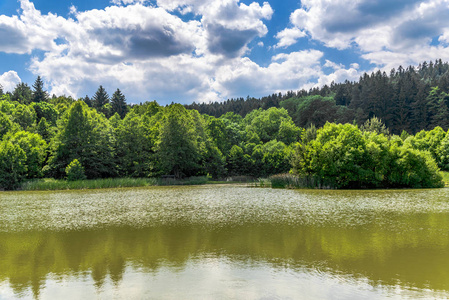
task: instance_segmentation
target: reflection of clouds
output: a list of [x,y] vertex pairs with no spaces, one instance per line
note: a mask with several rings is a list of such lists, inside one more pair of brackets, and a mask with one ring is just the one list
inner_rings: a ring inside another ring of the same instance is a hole
[[[430,289],[419,290],[403,285],[399,282],[391,286],[381,284],[373,286],[372,282],[362,275],[353,276],[335,273],[328,269],[302,268],[293,269],[283,267],[279,268],[268,263],[260,261],[236,260],[226,257],[189,259],[183,269],[166,264],[153,273],[142,272],[138,267],[132,266],[126,267],[122,280],[118,283],[114,283],[107,277],[103,285],[97,289],[91,279],[81,276],[65,276],[61,277],[49,276],[45,281],[38,297],[42,299],[151,299],[326,299],[372,299],[397,298],[446,298],[449,294],[444,291],[434,291]],[[0,283],[1,295],[13,299],[18,296]],[[21,299],[33,299],[32,293],[28,291],[21,294]]]

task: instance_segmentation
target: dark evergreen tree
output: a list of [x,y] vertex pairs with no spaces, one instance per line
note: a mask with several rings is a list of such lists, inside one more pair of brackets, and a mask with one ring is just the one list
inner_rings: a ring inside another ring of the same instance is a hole
[[92,99],[92,106],[98,110],[96,111],[103,112],[104,112],[104,106],[109,103],[110,99],[108,94],[101,84],[98,89]]
[[128,109],[126,103],[125,97],[118,88],[114,93],[112,97],[111,104],[112,109],[111,113],[112,115],[116,113],[118,113],[122,119],[124,118],[126,114]]
[[92,101],[87,94],[82,100],[89,106],[87,107],[93,107],[93,105]]
[[40,76],[39,75],[33,85],[32,102],[37,102],[35,103],[44,102],[48,100],[48,96],[47,92],[43,89],[43,82]]
[[22,83],[17,84],[12,94],[11,100],[14,101],[18,101],[18,102],[23,104],[27,104],[31,103],[32,97],[32,92],[29,86],[25,83],[21,82]]

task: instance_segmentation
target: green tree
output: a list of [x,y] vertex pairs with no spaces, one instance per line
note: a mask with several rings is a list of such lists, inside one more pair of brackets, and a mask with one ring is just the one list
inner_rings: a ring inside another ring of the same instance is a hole
[[86,179],[85,171],[84,168],[78,159],[74,159],[66,168],[65,171],[67,176],[67,180],[70,181],[82,180]]
[[32,92],[30,87],[25,83],[21,82],[22,83],[17,84],[12,94],[11,101],[18,101],[18,102],[23,104],[27,104],[31,103],[32,99]]
[[56,135],[52,144],[51,156],[49,160],[49,166],[54,177],[62,178],[65,174],[65,168],[74,158],[78,159],[85,168],[87,178],[98,178],[116,176],[116,165],[113,159],[113,139],[112,130],[107,119],[102,114],[98,114],[95,110],[91,109],[82,101],[78,101],[71,105],[59,122],[57,135]]
[[3,140],[5,141],[0,142],[0,188],[2,189],[11,190],[17,188],[23,180],[27,170],[26,165],[26,156],[25,151],[20,148],[20,146],[14,144],[7,140]]
[[47,122],[45,117],[42,117],[36,127],[36,133],[37,133],[48,143],[50,143],[51,138],[53,137],[53,133],[51,125]]
[[39,102],[37,103],[33,103],[29,106],[32,107],[36,113],[36,121],[39,122],[43,117],[45,118],[47,122],[49,122],[53,125],[55,125],[59,115],[58,111],[53,104],[46,102]]
[[[259,110],[255,110],[248,114],[243,121],[244,124],[248,124],[246,127],[246,131],[250,131],[254,132],[259,136],[261,141],[265,143],[271,140],[280,138],[279,134],[281,128],[281,124],[284,123],[283,126],[284,127],[281,132],[283,136],[281,137],[287,140],[289,139],[293,141],[299,138],[299,130],[295,130],[293,122],[291,118],[288,114],[287,110],[273,107],[269,109],[264,111],[260,109]],[[296,133],[297,137],[293,137]],[[286,132],[289,130],[291,132]]]
[[187,110],[182,105],[174,104],[166,108],[161,124],[159,138],[157,146],[157,155],[161,172],[165,174],[171,174],[179,178],[195,175],[199,171],[201,155],[195,130],[195,125],[191,116]]
[[33,89],[34,89],[32,93],[32,102],[37,102],[35,103],[44,102],[48,100],[48,96],[47,92],[43,89],[43,82],[40,76],[38,76],[33,85]]
[[242,148],[236,145],[234,145],[231,149],[227,159],[227,167],[228,173],[230,176],[241,175],[247,175],[251,173],[250,171],[251,165],[251,157],[247,154],[245,154]]
[[158,128],[157,122],[145,115],[139,115],[132,111],[127,114],[123,120],[118,126],[116,130],[116,158],[120,173],[125,176],[138,177],[147,177],[152,175],[156,171],[155,160],[155,140],[157,136]]
[[[13,123],[7,115],[0,111],[0,140],[2,140],[4,135],[14,128],[15,127]],[[16,126],[17,128],[17,125]]]
[[288,147],[282,142],[278,142],[277,140],[272,140],[262,146],[263,158],[262,157],[263,169],[263,176],[268,176],[276,174],[286,173],[290,171],[291,167],[290,160],[290,151]]
[[117,89],[114,93],[112,97],[111,102],[112,114],[118,113],[122,119],[124,118],[128,110],[126,103],[125,97],[119,89]]
[[105,89],[104,89],[102,85],[100,85],[98,89],[92,99],[93,107],[99,112],[106,114],[104,110],[104,106],[110,102],[109,96]]
[[292,161],[295,171],[303,176],[312,176],[325,184],[338,188],[385,187],[440,187],[442,183],[437,164],[428,151],[413,149],[410,142],[403,143],[399,137],[388,139],[385,135],[374,132],[369,132],[362,133],[356,126],[348,124],[344,125],[327,123],[323,128],[318,130],[316,139],[306,144],[298,143]]
[[21,104],[20,104],[18,105],[17,105],[12,113],[12,120],[16,123],[18,124],[25,130],[29,129],[31,126],[35,125],[36,121],[36,114],[34,110],[29,106]]
[[18,145],[24,151],[26,155],[26,159],[25,163],[27,168],[26,178],[38,178],[42,176],[42,170],[47,154],[47,143],[42,138],[39,134],[23,131],[19,131],[14,134],[11,134],[6,137],[5,138],[15,145]]
[[389,131],[388,129],[382,121],[383,120],[376,118],[378,117],[373,117],[370,119],[366,120],[366,121],[360,128],[362,131],[375,132],[375,133],[380,134],[389,135]]

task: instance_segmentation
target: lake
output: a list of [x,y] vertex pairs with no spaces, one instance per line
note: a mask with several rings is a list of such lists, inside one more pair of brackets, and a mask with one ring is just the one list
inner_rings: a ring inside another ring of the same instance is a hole
[[234,185],[192,186],[45,192],[0,192],[0,299],[277,299],[384,299],[449,298],[449,189],[409,190],[293,190],[256,188]]

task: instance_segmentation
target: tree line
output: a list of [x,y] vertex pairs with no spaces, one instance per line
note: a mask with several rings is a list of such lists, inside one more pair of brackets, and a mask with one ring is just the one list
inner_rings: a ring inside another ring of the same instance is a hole
[[248,97],[228,100],[223,102],[206,103],[186,105],[190,109],[195,109],[202,113],[218,117],[227,112],[233,112],[243,117],[253,109],[276,107],[285,107],[298,127],[306,127],[311,124],[320,127],[327,122],[345,123],[349,122],[361,125],[368,120],[374,117],[380,118],[391,131],[392,133],[399,134],[404,130],[413,135],[423,129],[430,130],[438,125],[446,131],[449,127],[449,64],[440,59],[434,62],[423,62],[416,67],[410,66],[405,69],[401,66],[397,69],[392,69],[389,74],[379,71],[361,76],[357,82],[346,81],[342,83],[333,83],[329,86],[316,87],[309,90],[291,91],[284,94],[275,94],[257,99]]
[[[390,187],[441,187],[440,169],[449,170],[449,138],[443,120],[445,113],[444,90],[436,86],[429,88],[422,114],[425,118],[419,131],[408,130],[404,126],[393,129],[376,115],[385,116],[391,104],[389,98],[381,98],[385,106],[354,106],[358,99],[348,95],[343,106],[339,93],[332,94],[331,90],[350,86],[354,89],[364,91],[364,82],[333,85],[328,92],[320,94],[326,87],[305,92],[272,95],[263,101],[243,100],[239,104],[254,105],[253,109],[243,115],[230,111],[218,116],[209,115],[179,104],[161,106],[155,101],[131,106],[126,104],[126,99],[118,88],[111,98],[101,85],[93,96],[78,99],[62,96],[49,96],[43,89],[42,79],[38,77],[31,90],[25,83],[18,84],[12,93],[0,93],[0,189],[16,189],[25,180],[47,177],[69,179],[123,177],[155,177],[170,175],[179,178],[202,175],[218,178],[242,175],[254,177],[267,177],[271,175],[290,172],[316,182],[316,186],[329,186],[339,188]],[[409,69],[397,72],[397,83],[391,83],[392,78],[376,74],[366,77],[366,82],[385,82],[385,86],[406,82],[402,77],[420,73],[423,68],[418,72]],[[378,84],[372,95],[386,95]],[[375,113],[367,115],[366,111],[377,109]],[[435,63],[425,69],[435,69]]]

